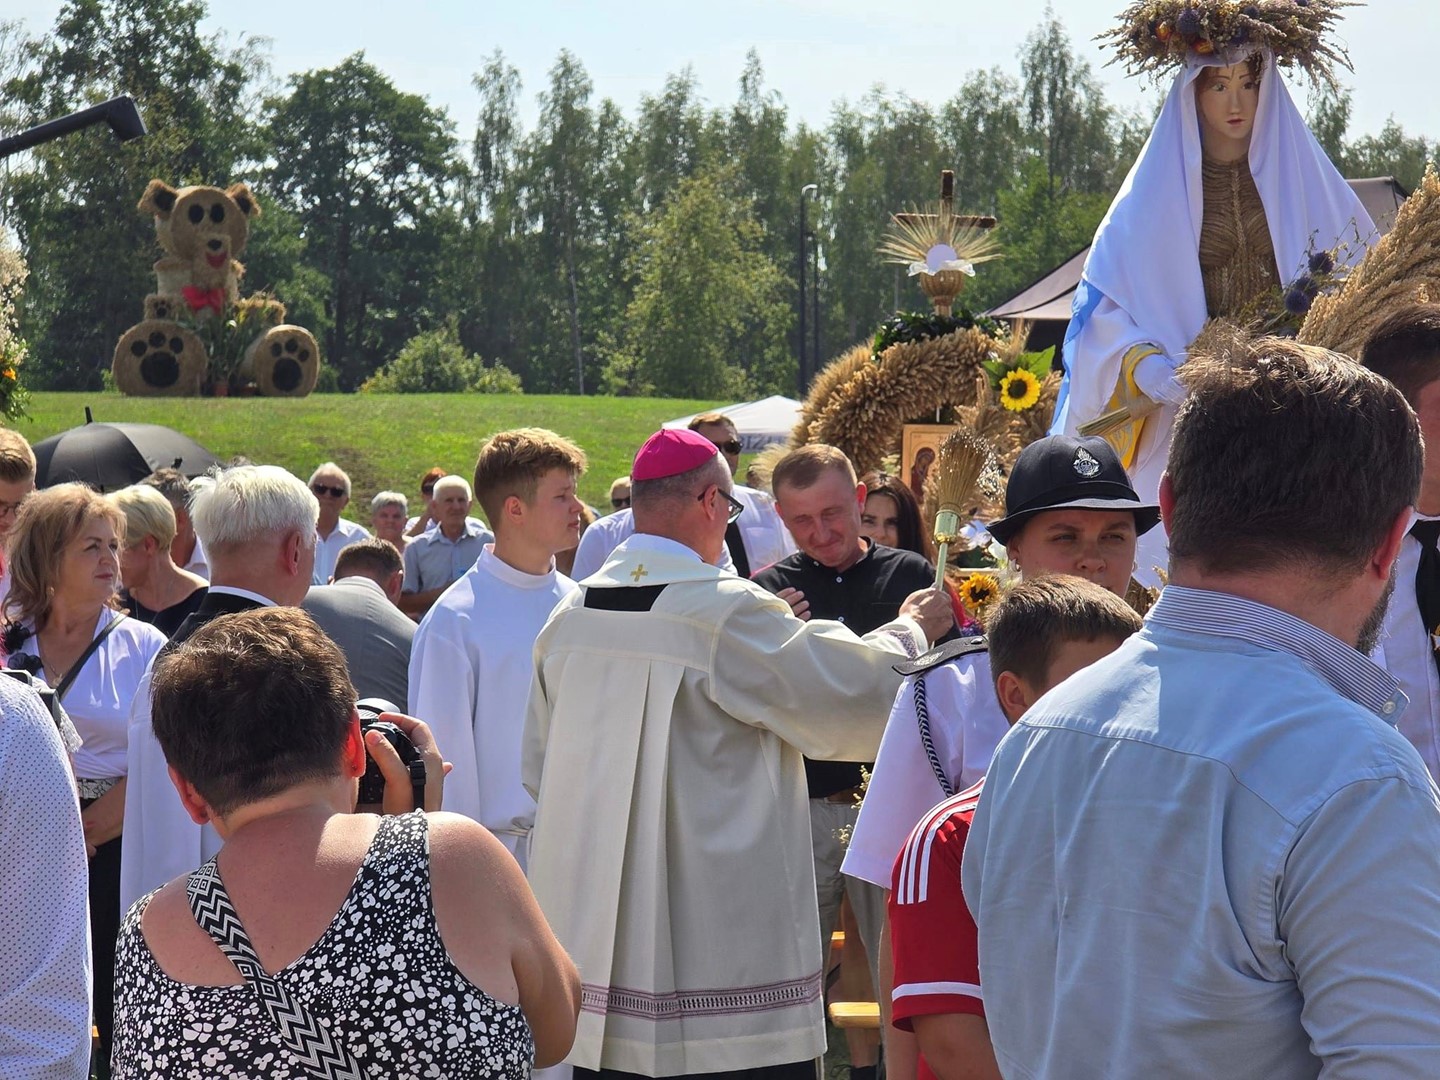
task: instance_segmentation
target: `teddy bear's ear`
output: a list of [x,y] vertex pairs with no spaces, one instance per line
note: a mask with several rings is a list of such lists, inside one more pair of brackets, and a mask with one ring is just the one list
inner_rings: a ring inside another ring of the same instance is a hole
[[235,183],[226,192],[232,199],[246,217],[254,218],[260,216],[261,212],[259,205],[251,191],[245,183]]
[[158,179],[151,179],[138,205],[139,211],[161,217],[168,217],[176,204],[178,191]]

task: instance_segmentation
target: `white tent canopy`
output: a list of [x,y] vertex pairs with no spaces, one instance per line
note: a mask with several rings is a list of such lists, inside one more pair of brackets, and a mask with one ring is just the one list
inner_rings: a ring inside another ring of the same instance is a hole
[[[742,446],[742,452],[752,453],[774,444],[787,442],[793,429],[800,417],[801,403],[791,398],[777,395],[755,401],[735,404],[704,411],[722,413],[735,424]],[[665,422],[663,428],[684,428],[701,412]]]

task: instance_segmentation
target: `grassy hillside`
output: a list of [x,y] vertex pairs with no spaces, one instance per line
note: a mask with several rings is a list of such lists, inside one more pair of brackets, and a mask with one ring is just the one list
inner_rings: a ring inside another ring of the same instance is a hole
[[375,492],[386,488],[403,491],[416,507],[420,474],[436,464],[469,479],[480,444],[492,433],[519,426],[544,426],[574,439],[586,452],[591,464],[579,487],[582,499],[608,513],[607,490],[613,477],[627,473],[636,448],[664,421],[708,408],[715,402],[657,399],[524,395],[318,395],[299,400],[255,398],[201,399],[145,399],[98,393],[36,393],[30,407],[31,419],[15,426],[32,443],[84,422],[84,406],[90,406],[96,421],[157,423],[186,433],[222,459],[241,453],[258,462],[282,465],[305,480],[320,462],[334,460],[351,475],[354,493],[347,516],[368,523],[368,501]]

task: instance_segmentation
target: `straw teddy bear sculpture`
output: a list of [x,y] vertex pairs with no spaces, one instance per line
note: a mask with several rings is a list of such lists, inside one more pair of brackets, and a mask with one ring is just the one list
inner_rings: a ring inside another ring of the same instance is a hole
[[239,182],[226,189],[197,185],[177,189],[153,178],[139,203],[139,210],[154,217],[158,241],[165,254],[154,266],[158,289],[144,301],[144,320],[121,335],[112,364],[118,388],[126,394],[149,396],[199,395],[205,387],[218,395],[253,384],[259,394],[299,397],[313,391],[321,359],[314,337],[303,327],[286,324],[284,304],[269,296],[240,297],[239,288],[244,268],[237,258],[246,248],[251,220],[261,212],[249,186]]

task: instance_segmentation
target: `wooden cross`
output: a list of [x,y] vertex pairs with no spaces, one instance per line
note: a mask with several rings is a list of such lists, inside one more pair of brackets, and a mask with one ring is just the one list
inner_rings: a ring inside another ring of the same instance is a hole
[[638,565],[635,570],[630,573],[633,581],[638,584],[641,578],[648,575],[648,571],[644,568],[643,563]]

